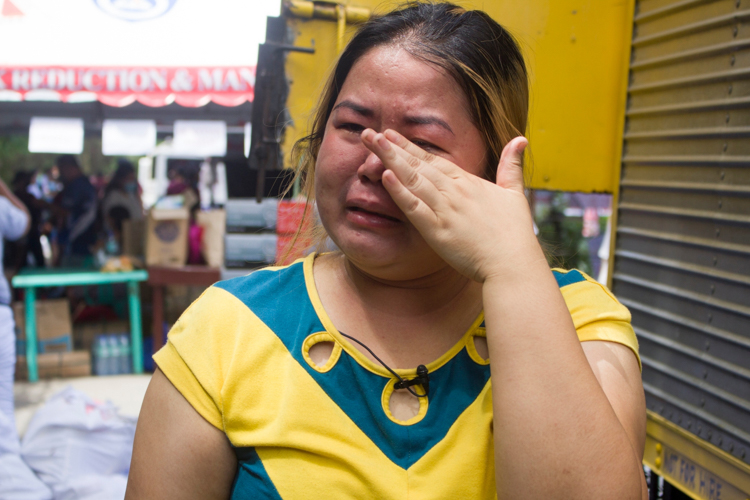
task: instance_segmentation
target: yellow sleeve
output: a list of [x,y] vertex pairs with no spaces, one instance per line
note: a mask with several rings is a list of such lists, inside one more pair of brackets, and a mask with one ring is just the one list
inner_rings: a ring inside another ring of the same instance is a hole
[[225,381],[226,368],[231,361],[231,347],[235,344],[234,339],[225,337],[234,336],[235,328],[221,328],[227,315],[222,303],[226,304],[226,291],[212,287],[204,292],[183,314],[170,331],[166,345],[154,355],[154,359],[159,368],[200,415],[217,428],[224,430],[222,393]]
[[561,291],[570,312],[579,338],[581,342],[596,340],[614,342],[624,345],[632,350],[641,366],[641,362],[638,350],[638,342],[634,331],[631,325],[631,316],[629,310],[618,301],[607,288],[583,273],[579,273],[586,279],[561,287]]

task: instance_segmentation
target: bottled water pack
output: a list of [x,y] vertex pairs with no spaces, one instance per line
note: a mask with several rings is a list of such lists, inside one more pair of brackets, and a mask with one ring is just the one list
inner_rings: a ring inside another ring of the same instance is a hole
[[94,368],[95,375],[115,375],[132,373],[132,352],[129,335],[123,333],[121,334],[104,334],[96,336],[93,348]]

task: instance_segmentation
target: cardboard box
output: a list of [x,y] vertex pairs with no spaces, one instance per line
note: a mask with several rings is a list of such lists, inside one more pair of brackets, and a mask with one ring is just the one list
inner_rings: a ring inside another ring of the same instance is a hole
[[141,257],[145,255],[146,218],[136,220],[132,219],[127,219],[123,220],[122,229],[122,255]]
[[201,252],[207,265],[211,267],[222,267],[224,259],[224,239],[226,227],[226,210],[211,210],[209,211],[199,211],[196,215],[196,222],[203,228],[203,232],[201,240]]
[[[73,344],[70,335],[48,340],[42,340],[37,342],[37,353],[67,352],[73,350]],[[27,349],[27,343],[25,339],[16,339],[16,354],[25,354]]]
[[[36,314],[37,340],[49,340],[71,335],[72,327],[69,304],[67,299],[52,299],[50,300],[40,300],[36,301]],[[18,339],[25,339],[25,304],[22,302],[16,302],[12,304],[16,326],[16,334]]]
[[[72,351],[68,352],[38,354],[37,361],[38,374],[40,379],[60,377],[82,377],[91,375],[91,354],[87,351]],[[25,356],[18,356],[16,364],[16,372],[15,376],[17,380],[28,380],[28,368]]]
[[149,211],[146,227],[146,265],[172,266],[177,267],[186,265],[188,253],[188,232],[189,212],[186,208],[158,209],[154,208]]
[[97,335],[110,334],[117,334],[124,333],[130,335],[130,329],[129,322],[125,320],[111,320],[109,321],[95,321],[76,323],[73,326],[73,344],[75,349],[90,351]]

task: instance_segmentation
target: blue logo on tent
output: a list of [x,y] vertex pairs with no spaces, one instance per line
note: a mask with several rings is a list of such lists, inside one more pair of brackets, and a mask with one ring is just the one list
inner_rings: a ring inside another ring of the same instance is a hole
[[103,11],[109,15],[118,19],[129,21],[141,21],[153,19],[161,16],[168,12],[175,4],[176,0],[94,0],[94,3]]

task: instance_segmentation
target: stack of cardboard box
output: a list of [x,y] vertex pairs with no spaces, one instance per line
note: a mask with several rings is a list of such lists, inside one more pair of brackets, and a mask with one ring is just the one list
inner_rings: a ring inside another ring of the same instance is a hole
[[[73,351],[72,326],[69,307],[67,299],[54,299],[36,301],[37,349],[37,363],[40,378],[87,376],[91,374],[91,356],[88,350]],[[17,350],[16,378],[21,380],[28,378],[26,355],[25,308],[23,303],[14,303],[13,307],[16,326]]]

